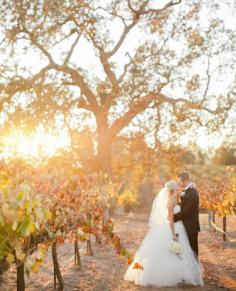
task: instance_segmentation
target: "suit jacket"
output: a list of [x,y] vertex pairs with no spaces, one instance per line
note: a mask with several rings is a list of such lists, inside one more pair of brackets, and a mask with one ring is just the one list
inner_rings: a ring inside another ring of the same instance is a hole
[[199,218],[199,196],[198,191],[194,188],[188,188],[185,192],[185,194],[181,196],[181,203],[180,201],[181,210],[178,214],[174,214],[174,222],[176,222],[180,220],[182,220],[188,234],[192,234],[196,233],[201,230],[200,229]]

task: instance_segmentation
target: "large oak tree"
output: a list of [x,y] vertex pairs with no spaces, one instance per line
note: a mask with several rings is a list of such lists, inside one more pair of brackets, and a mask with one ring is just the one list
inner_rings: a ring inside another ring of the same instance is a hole
[[[38,122],[46,120],[57,112],[62,112],[66,115],[74,107],[90,112],[95,119],[97,128],[97,144],[98,160],[103,171],[111,172],[111,149],[113,141],[125,130],[138,126],[150,131],[156,143],[162,142],[160,135],[164,129],[174,134],[180,129],[193,128],[197,124],[214,129],[227,118],[228,112],[234,110],[235,92],[235,33],[233,28],[225,26],[221,13],[216,13],[227,6],[227,2],[217,7],[213,1],[163,1],[162,6],[156,7],[155,1],[121,0],[106,1],[72,0],[31,1],[21,0],[2,0],[0,11],[1,18],[1,48],[2,54],[0,84],[2,105],[6,120],[11,112],[9,108],[20,105],[22,121],[27,113]],[[80,63],[84,53],[86,49],[95,63],[86,67]],[[33,66],[21,61],[19,57],[27,54],[35,56],[35,62],[40,64]]]

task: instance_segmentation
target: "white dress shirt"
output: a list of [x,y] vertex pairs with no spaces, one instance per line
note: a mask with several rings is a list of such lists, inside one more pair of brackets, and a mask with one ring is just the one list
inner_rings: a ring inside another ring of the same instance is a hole
[[185,193],[187,190],[188,189],[191,187],[191,188],[195,186],[194,185],[191,181],[184,189],[183,193],[182,191],[180,195],[182,196],[186,194]]

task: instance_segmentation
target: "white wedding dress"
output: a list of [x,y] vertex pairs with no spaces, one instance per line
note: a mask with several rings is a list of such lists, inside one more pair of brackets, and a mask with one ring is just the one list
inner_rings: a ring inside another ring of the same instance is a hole
[[[168,248],[168,244],[172,239],[172,234],[169,222],[167,218],[167,204],[168,196],[167,191],[164,187],[154,200],[151,215],[149,221],[149,230],[135,255],[134,260],[125,273],[124,280],[131,281],[138,285],[144,286],[165,287],[177,286],[180,283],[203,286],[203,282],[201,268],[195,253],[191,249],[185,228],[181,220],[174,224],[175,231],[179,236],[179,241],[182,248],[182,252],[180,256],[178,256],[170,252]],[[143,266],[143,270],[133,269],[134,263],[138,263]],[[180,206],[176,205],[173,212],[176,213],[180,211]]]

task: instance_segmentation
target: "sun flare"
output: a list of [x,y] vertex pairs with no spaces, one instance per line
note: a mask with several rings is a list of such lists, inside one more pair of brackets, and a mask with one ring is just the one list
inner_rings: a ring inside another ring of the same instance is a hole
[[51,156],[55,155],[59,148],[66,148],[66,139],[62,136],[58,136],[47,133],[48,134],[42,133],[35,133],[31,135],[27,135],[23,132],[16,131],[12,134],[6,137],[4,141],[5,153],[6,156],[16,156],[24,158],[34,158],[39,159],[42,157]]

